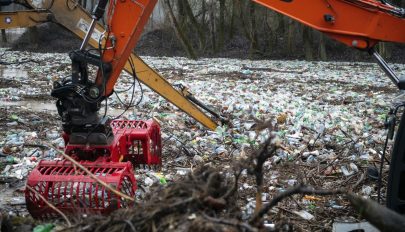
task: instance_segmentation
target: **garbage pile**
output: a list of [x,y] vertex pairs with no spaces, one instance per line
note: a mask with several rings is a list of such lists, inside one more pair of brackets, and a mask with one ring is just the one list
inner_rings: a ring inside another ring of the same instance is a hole
[[[279,192],[303,182],[321,188],[333,189],[339,186],[354,186],[355,193],[375,199],[377,182],[366,174],[369,168],[378,166],[385,138],[384,119],[392,103],[401,100],[401,95],[384,75],[377,65],[368,63],[284,61],[257,61],[230,59],[201,59],[197,61],[179,57],[143,57],[146,62],[173,83],[186,85],[197,99],[209,105],[228,119],[230,123],[222,125],[215,131],[209,131],[145,86],[136,85],[134,102],[140,102],[136,107],[125,112],[122,117],[130,119],[147,119],[154,117],[162,123],[164,156],[163,167],[160,172],[137,170],[137,177],[142,190],[137,197],[142,201],[151,186],[157,184],[163,186],[187,176],[196,165],[208,164],[221,169],[225,173],[232,175],[232,162],[249,155],[272,134],[277,136],[283,148],[264,164],[265,172],[262,200],[266,201]],[[60,136],[59,118],[50,97],[43,97],[51,91],[53,81],[70,75],[70,62],[66,54],[15,52],[0,49],[2,60],[8,65],[0,65],[0,160],[0,178],[12,178],[23,180],[40,159],[59,159],[53,150],[43,146],[44,142],[60,147],[64,146]],[[339,198],[305,196],[285,203],[273,214],[287,216],[303,224],[303,228],[313,230],[318,228],[310,222],[322,220],[328,228],[332,228],[332,221],[358,221],[353,212],[347,210],[347,202]],[[256,199],[254,195],[254,181],[248,178],[249,173],[243,171],[239,189],[243,200],[237,203],[247,216],[253,213]],[[124,104],[130,102],[132,90],[127,91],[133,84],[132,77],[124,73],[115,88]],[[114,117],[122,114],[125,108],[116,95],[112,95],[107,106],[108,114]],[[394,69],[401,75],[405,74],[405,65],[393,64]],[[389,166],[385,164],[383,175],[387,174]],[[11,75],[17,70],[24,75]]]

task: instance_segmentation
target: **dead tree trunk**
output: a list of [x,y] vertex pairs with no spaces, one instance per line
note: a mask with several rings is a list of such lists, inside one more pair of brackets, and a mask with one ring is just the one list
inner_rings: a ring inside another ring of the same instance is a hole
[[280,40],[285,40],[286,36],[285,29],[285,18],[282,14],[278,13],[275,13],[277,18],[278,25],[276,30],[275,31],[274,42],[274,46],[278,46]]
[[206,1],[204,0],[200,1],[202,2],[201,9],[201,25],[205,26],[206,24],[206,12],[207,14]]
[[286,20],[288,25],[287,26],[287,45],[287,51],[289,54],[293,53],[295,49],[294,48],[294,35],[295,25],[293,20],[289,18]]
[[31,27],[29,27],[28,30],[29,37],[33,47],[36,48],[38,47],[39,38],[38,31],[37,27],[35,26]]
[[193,28],[197,31],[199,42],[199,46],[200,50],[204,49],[206,41],[206,39],[203,25],[200,25],[197,20],[193,13],[192,9],[188,1],[189,0],[183,0],[183,8],[184,12],[192,25]]
[[[6,33],[5,29],[1,29],[1,33],[2,41],[3,44],[7,43],[7,40]],[[1,12],[1,8],[0,6],[0,10]]]
[[225,0],[219,0],[220,9],[219,16],[219,31],[218,48],[221,49],[222,49],[224,45],[225,35],[225,12],[226,8],[225,4]]
[[265,26],[266,26],[265,30],[268,31],[268,35],[267,37],[268,41],[266,51],[267,54],[270,54],[277,45],[277,39],[279,34],[277,34],[278,28],[270,24],[269,21],[270,18],[274,17],[274,14],[271,14],[271,12],[266,11],[265,16]]
[[387,58],[387,59],[391,58],[391,48],[389,43],[381,42],[378,45],[378,50],[382,57]]
[[247,39],[248,38],[250,41],[250,33],[247,24],[245,16],[245,8],[241,0],[236,0],[238,11],[238,15],[240,19],[241,25],[244,33]]
[[235,26],[234,27],[236,12],[237,12],[236,7],[235,1],[231,1],[232,6],[231,9],[231,14],[229,30],[229,38],[233,38],[234,34]]
[[6,33],[5,29],[1,29],[1,33],[2,39],[3,44],[7,43],[7,40]]
[[250,12],[251,33],[251,52],[254,51],[256,51],[258,48],[258,36],[256,26],[256,14],[255,3],[253,2],[248,3],[250,4],[249,8]]
[[177,21],[180,27],[184,28],[185,22],[185,11],[184,9],[183,0],[177,0]]
[[303,37],[304,49],[305,59],[308,60],[313,60],[313,56],[312,39],[312,32],[310,28],[306,26],[303,26]]
[[211,37],[212,49],[215,54],[217,51],[216,31],[215,22],[215,16],[214,12],[215,6],[214,8],[212,3],[211,5],[210,16],[211,33]]
[[188,56],[192,59],[196,59],[197,57],[193,47],[191,43],[180,26],[174,14],[173,9],[171,5],[170,0],[165,0],[164,3],[165,3],[167,7],[167,13],[169,16],[171,22],[176,34],[182,45]]
[[327,54],[326,50],[325,39],[323,33],[319,33],[319,57],[322,61],[326,61],[327,59]]

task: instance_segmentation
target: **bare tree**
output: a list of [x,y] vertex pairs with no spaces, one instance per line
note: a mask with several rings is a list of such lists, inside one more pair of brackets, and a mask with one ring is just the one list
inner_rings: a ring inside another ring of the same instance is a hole
[[313,38],[312,33],[312,29],[308,27],[303,25],[303,31],[302,35],[303,37],[304,49],[305,59],[308,60],[313,60],[313,49],[312,42]]
[[166,6],[169,17],[173,27],[175,30],[176,34],[180,41],[183,47],[187,53],[190,58],[195,59],[197,58],[195,51],[189,39],[181,27],[174,14],[174,13],[170,0],[165,0],[164,2]]

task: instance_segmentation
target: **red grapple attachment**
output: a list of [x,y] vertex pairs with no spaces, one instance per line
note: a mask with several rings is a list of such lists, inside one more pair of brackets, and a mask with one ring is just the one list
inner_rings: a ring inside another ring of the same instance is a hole
[[[71,162],[67,161],[41,161],[37,167],[31,172],[26,184],[34,189],[46,199],[50,203],[66,214],[94,213],[107,214],[116,209],[129,206],[130,202],[124,200],[119,197],[94,180],[83,171],[73,166]],[[136,183],[131,163],[89,162],[79,162],[93,174],[103,181],[119,191],[129,196],[135,197]],[[25,196],[28,210],[34,218],[41,219],[49,219],[61,216],[52,209],[40,198],[32,191],[26,190]]]
[[118,142],[121,150],[125,151],[125,155],[121,156],[114,154],[112,156],[112,161],[130,161],[135,166],[144,166],[142,165],[161,167],[161,161],[162,148],[161,139],[161,133],[159,124],[152,120],[145,121],[127,120],[113,120],[111,125],[114,135],[122,139]]
[[[65,153],[76,159],[81,164],[100,179],[119,191],[131,197],[135,197],[136,183],[133,166],[161,166],[161,134],[159,125],[155,121],[113,120],[110,125],[114,136],[107,145],[70,144],[68,135],[63,135],[66,143]],[[116,209],[129,207],[131,204],[108,190],[70,162],[63,159],[63,161],[41,161],[37,167],[28,175],[27,185],[34,189],[49,202],[66,214],[91,213],[107,214]],[[60,216],[33,192],[27,189],[25,195],[28,210],[34,218],[43,219],[55,218]]]

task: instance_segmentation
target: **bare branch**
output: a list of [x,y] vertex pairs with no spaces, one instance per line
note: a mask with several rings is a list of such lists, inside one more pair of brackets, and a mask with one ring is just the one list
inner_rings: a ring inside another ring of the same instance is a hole
[[277,195],[257,213],[253,215],[252,219],[250,220],[250,224],[254,224],[275,206],[285,198],[296,194],[301,194],[322,195],[331,195],[342,194],[346,193],[346,190],[339,189],[333,190],[317,190],[307,186],[302,185],[298,185],[294,187],[289,189]]
[[203,213],[204,218],[215,223],[227,225],[232,226],[238,228],[243,228],[248,231],[253,232],[257,232],[258,230],[258,229],[251,227],[249,224],[236,221],[232,221],[223,219],[219,219],[210,217],[208,215],[204,214]]
[[241,174],[243,170],[242,168],[241,170],[238,170],[240,171],[234,173],[234,183],[233,188],[229,189],[224,195],[224,196],[221,197],[226,200],[236,192],[238,188],[238,182]]

